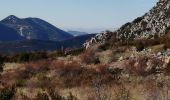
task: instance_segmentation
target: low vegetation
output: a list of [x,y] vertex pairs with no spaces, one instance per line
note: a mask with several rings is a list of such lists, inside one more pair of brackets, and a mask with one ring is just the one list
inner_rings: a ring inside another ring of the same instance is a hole
[[[120,41],[114,37],[109,38],[114,40],[109,40],[109,42],[96,45],[86,50],[82,49],[69,50],[64,50],[52,52],[44,52],[24,53],[8,56],[0,56],[0,100],[169,100],[169,81],[170,70],[169,45],[170,40],[169,36],[163,36],[160,38],[154,38],[142,39],[138,40],[128,41]],[[140,19],[141,18],[134,20],[134,23]]]

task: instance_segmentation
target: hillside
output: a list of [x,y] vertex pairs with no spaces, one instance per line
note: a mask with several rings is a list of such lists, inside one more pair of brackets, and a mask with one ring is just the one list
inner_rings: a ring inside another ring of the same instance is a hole
[[105,33],[97,34],[97,36],[91,39],[89,42],[85,43],[85,47],[88,48],[88,46],[89,46],[96,43],[104,43],[106,39],[108,42],[111,38],[112,39],[116,37],[116,38],[122,40],[120,41],[132,40],[146,38],[153,38],[158,36],[158,37],[162,36],[170,31],[170,4],[169,6],[170,1],[168,0],[159,0],[159,1],[156,5],[156,6],[152,8],[149,12],[145,13],[143,16],[136,18],[133,22],[129,22],[125,24],[116,31],[112,33],[115,33],[113,34]]
[[4,25],[0,24],[0,41],[11,41],[20,40],[24,40],[24,37],[21,37],[20,34],[19,36],[15,30]]

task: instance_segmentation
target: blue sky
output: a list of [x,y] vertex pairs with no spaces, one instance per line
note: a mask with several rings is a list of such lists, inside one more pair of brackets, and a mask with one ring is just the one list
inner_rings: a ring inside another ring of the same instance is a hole
[[2,19],[8,16],[9,15],[15,15],[21,18],[30,17],[38,17],[43,19],[47,21],[60,28],[65,29],[82,30],[93,31],[93,30],[116,28],[120,27],[121,25],[129,21],[131,21],[135,18],[142,15],[151,8],[155,5],[158,0],[0,0],[0,19]]

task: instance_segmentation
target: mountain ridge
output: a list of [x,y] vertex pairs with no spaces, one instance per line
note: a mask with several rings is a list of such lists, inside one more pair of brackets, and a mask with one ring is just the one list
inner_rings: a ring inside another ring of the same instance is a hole
[[73,36],[77,36],[89,34],[90,33],[78,31],[68,30],[70,31],[66,31],[69,33],[73,35]]

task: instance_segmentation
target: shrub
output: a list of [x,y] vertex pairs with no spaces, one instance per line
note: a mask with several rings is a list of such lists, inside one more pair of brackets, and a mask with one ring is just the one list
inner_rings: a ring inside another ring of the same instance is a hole
[[25,63],[23,67],[24,67],[24,69],[18,70],[16,70],[17,78],[20,79],[27,79],[38,73],[43,73],[49,70],[50,68],[49,69],[50,62],[47,60],[42,60],[34,62]]
[[103,78],[99,77],[101,78],[97,77],[97,76],[99,72],[98,72],[94,69],[87,68],[85,67],[80,67],[82,66],[78,63],[76,62],[66,63],[64,64],[61,62],[56,63],[58,62],[54,63],[56,67],[55,68],[53,64],[53,70],[57,70],[56,71],[59,76],[60,81],[61,80],[65,88],[66,87],[75,87],[75,86],[77,87],[83,85],[83,86],[86,85],[92,85],[91,81],[94,80],[100,79],[100,78],[106,83],[106,82],[111,81],[110,78],[112,77],[111,74],[107,73],[107,71],[104,75],[104,72],[100,72],[100,73],[102,77]]
[[136,43],[136,47],[137,51],[142,51],[145,47],[143,43],[141,42],[143,41],[140,41]]
[[111,100],[111,93],[108,93],[108,89],[107,89],[106,85],[103,84],[99,81],[93,81],[95,93],[96,96],[95,96],[97,100]]
[[99,48],[99,50],[104,51],[110,48],[112,48],[110,47],[114,45],[110,43],[112,43],[113,42],[114,44],[114,40],[116,39],[112,40],[111,42],[109,41],[105,42],[105,43],[100,45]]
[[58,94],[54,89],[50,89],[50,90],[43,93],[38,93],[36,99],[37,100],[78,100],[76,96],[75,96],[70,92],[68,96],[66,97],[64,97]]
[[6,86],[8,87],[4,87],[3,89],[0,89],[0,100],[11,100],[15,94],[16,91],[15,86]]
[[79,49],[75,49],[67,50],[65,51],[65,55],[77,55],[81,54],[84,50],[84,48],[77,48]]
[[78,100],[77,97],[76,97],[70,92],[68,96],[67,95],[67,100]]
[[45,92],[49,95],[52,100],[65,100],[65,98],[60,95],[59,94],[57,90],[53,87],[48,87],[50,88],[47,88]]
[[96,64],[100,63],[99,59],[96,55],[96,50],[92,49],[88,49],[90,50],[86,50],[81,56],[81,61],[84,63],[89,64],[93,63]]
[[66,65],[62,68],[58,69],[58,71],[56,72],[58,72],[60,76],[76,76],[82,74],[83,69],[80,64],[79,64],[76,62],[72,62],[68,64],[64,64]]
[[132,100],[132,96],[129,90],[127,89],[122,85],[117,89],[115,91],[115,99],[113,100]]
[[170,43],[166,43],[163,47],[165,51],[166,50],[170,48]]
[[35,61],[48,58],[48,56],[46,52],[28,52],[30,53],[24,52],[26,53],[21,53],[9,56],[5,57],[4,58],[6,62],[24,62]]
[[106,84],[111,82],[115,80],[117,81],[119,78],[119,73],[112,73],[116,70],[109,70],[107,65],[99,65],[97,69],[82,67],[81,66],[79,63],[75,62],[70,62],[72,63],[67,63],[65,64],[61,63],[61,66],[56,63],[58,67],[53,68],[53,70],[56,70],[57,75],[58,73],[59,78],[62,82],[64,86],[65,87],[69,88],[73,87],[84,86],[84,85],[89,86],[93,86],[92,81],[101,81],[101,82]]
[[147,79],[144,85],[144,91],[146,94],[145,99],[148,100],[167,100],[165,96],[166,92],[165,94],[165,91],[162,91],[161,87],[160,89],[157,82],[153,79],[149,79],[148,81]]
[[17,79],[15,83],[17,87],[22,87],[26,85],[26,80],[22,79],[18,79],[18,81]]
[[165,70],[165,74],[170,74],[170,62],[169,62],[166,67]]
[[136,18],[133,22],[133,23],[137,23],[141,21],[143,18],[144,17],[140,17]]
[[94,80],[99,82],[103,84],[107,84],[113,82],[114,80],[115,84],[118,80],[119,81],[120,76],[121,72],[122,71],[120,71],[115,68],[116,69],[112,68],[114,69],[108,67],[110,66],[107,65],[99,65],[97,69],[96,75],[95,76],[94,74],[95,78]]
[[38,86],[43,89],[46,88],[50,87],[48,86],[51,85],[50,88],[52,85],[55,89],[55,86],[51,84],[51,79],[50,78],[45,76],[46,75],[41,75],[43,76],[39,76],[38,79]]
[[37,100],[49,100],[49,98],[47,94],[45,93],[38,93],[36,99]]
[[80,66],[81,65],[76,62],[72,62],[67,64],[66,64],[61,67],[60,65],[57,69],[56,69],[59,76],[64,83],[66,87],[79,86],[81,84],[81,80],[85,69],[84,68]]
[[[152,57],[143,56],[142,58],[141,56],[135,59],[129,59],[129,60],[126,64],[126,70],[131,74],[139,75],[141,76],[145,76],[147,75],[159,73],[161,71],[161,67],[163,64],[164,63],[160,60],[156,58]],[[148,61],[150,64],[151,65],[147,65]]]
[[138,39],[140,40],[136,40],[131,43],[135,46],[136,46],[137,50],[137,51],[141,51],[146,48],[146,47],[160,44],[160,43],[159,39]]
[[140,75],[145,76],[146,75],[146,71],[145,70],[147,66],[146,63],[148,60],[148,58],[144,56],[145,57],[141,57],[136,59],[131,59],[127,62],[126,66],[126,70],[131,74]]
[[0,72],[3,72],[4,61],[3,57],[0,56]]

